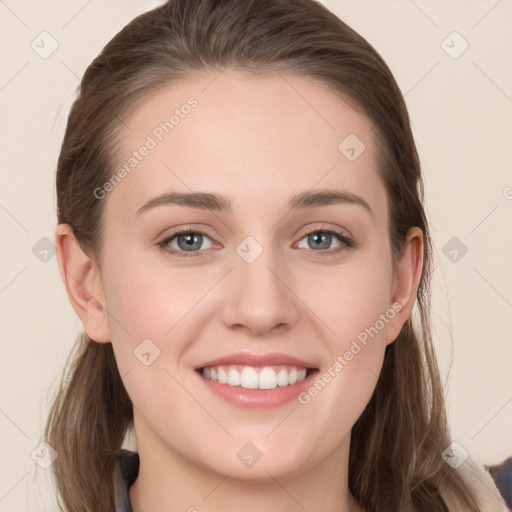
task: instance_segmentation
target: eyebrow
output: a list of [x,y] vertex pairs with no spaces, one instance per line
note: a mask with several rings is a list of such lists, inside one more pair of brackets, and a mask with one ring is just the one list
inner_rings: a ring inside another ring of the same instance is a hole
[[[175,205],[201,209],[206,209],[219,212],[225,212],[230,211],[231,205],[230,200],[225,196],[220,194],[203,192],[181,193],[183,192],[169,192],[151,199],[137,210],[136,215],[139,215],[146,211],[160,206]],[[294,195],[290,200],[287,207],[291,210],[310,208],[340,204],[349,204],[358,205],[364,208],[374,218],[374,213],[368,203],[361,197],[348,191],[341,191],[330,189],[320,189],[322,190],[307,191]]]

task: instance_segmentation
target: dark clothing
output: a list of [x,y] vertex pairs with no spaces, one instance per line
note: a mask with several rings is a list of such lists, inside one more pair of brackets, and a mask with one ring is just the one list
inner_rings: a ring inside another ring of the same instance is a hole
[[133,512],[129,498],[129,487],[133,484],[137,477],[139,472],[139,456],[137,452],[121,449],[118,456],[118,462],[117,471],[115,477],[116,503],[116,512]]
[[487,468],[493,478],[496,485],[504,499],[509,509],[512,509],[512,456],[499,464]]

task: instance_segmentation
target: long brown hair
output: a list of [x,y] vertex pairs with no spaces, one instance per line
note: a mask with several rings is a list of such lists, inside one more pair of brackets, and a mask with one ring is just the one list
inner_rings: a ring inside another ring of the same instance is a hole
[[[430,312],[431,239],[424,209],[421,168],[404,99],[394,78],[383,59],[367,41],[318,2],[309,0],[172,0],[131,20],[106,46],[86,70],[70,113],[58,163],[56,179],[58,222],[70,224],[81,247],[92,258],[101,261],[103,202],[92,193],[108,181],[116,167],[116,148],[125,125],[123,120],[136,106],[139,101],[162,86],[171,84],[195,70],[218,70],[235,67],[260,73],[278,70],[321,81],[371,121],[378,146],[379,172],[386,188],[389,207],[389,236],[395,262],[401,252],[409,227],[418,226],[424,233],[424,267],[417,291],[417,323],[410,316],[396,340],[386,347],[383,367],[372,398],[352,430],[349,464],[349,489],[358,501],[369,512],[425,511],[432,512],[448,510],[440,494],[449,491],[467,511],[480,512],[476,493],[458,472],[445,463],[440,454],[450,443],[442,384],[431,339]],[[114,510],[113,470],[126,430],[133,425],[133,407],[119,374],[111,344],[96,343],[82,333],[68,362],[61,386],[52,405],[45,430],[45,438],[59,454],[52,467],[63,510],[105,512]]]

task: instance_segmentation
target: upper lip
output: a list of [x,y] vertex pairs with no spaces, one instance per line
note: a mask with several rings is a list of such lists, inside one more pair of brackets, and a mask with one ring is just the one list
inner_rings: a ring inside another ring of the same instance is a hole
[[205,362],[195,368],[197,370],[207,367],[211,367],[225,365],[237,365],[258,367],[263,366],[292,365],[309,369],[315,369],[314,365],[298,358],[282,353],[257,354],[253,353],[239,352]]

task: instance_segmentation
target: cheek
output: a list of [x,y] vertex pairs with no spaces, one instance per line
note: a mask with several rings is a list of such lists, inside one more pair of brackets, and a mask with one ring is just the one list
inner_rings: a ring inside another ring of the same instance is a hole
[[[139,362],[133,356],[143,341],[149,339],[160,350],[161,360],[170,358],[176,360],[186,347],[180,346],[180,337],[176,335],[182,326],[181,322],[189,319],[190,313],[200,298],[212,285],[189,272],[178,271],[165,266],[165,262],[152,262],[125,254],[122,259],[104,261],[105,274],[104,282],[106,301],[109,314],[109,325],[112,341],[120,367],[126,371]],[[154,350],[156,355],[159,351],[146,342],[150,351]]]
[[360,413],[371,396],[380,372],[386,344],[386,332],[389,322],[396,315],[390,304],[392,275],[388,259],[372,260],[368,259],[332,273],[327,281],[329,285],[324,295],[316,294],[310,296],[313,311],[318,311],[323,323],[327,328],[325,339],[330,355],[330,360],[320,377],[324,384],[319,383],[316,392],[325,396],[317,402],[332,402],[322,411],[317,411],[320,415],[337,410],[342,402],[344,411],[351,410],[353,419]]
[[323,277],[324,286],[320,286],[320,281],[316,278],[316,285],[312,289],[310,283],[307,302],[322,320],[330,333],[331,345],[338,353],[347,349],[347,343],[359,336],[364,339],[364,332],[378,321],[379,337],[385,337],[386,325],[379,321],[381,314],[385,314],[390,308],[391,287],[392,278],[390,265],[385,258],[379,260],[368,258],[363,258],[351,265],[341,266]]
[[[299,403],[305,408],[306,414],[315,418],[316,437],[312,434],[311,439],[322,438],[322,426],[329,424],[335,438],[340,439],[349,431],[360,416],[368,403],[374,391],[381,369],[386,346],[385,339],[387,324],[392,317],[389,303],[391,274],[388,266],[384,263],[374,262],[364,268],[351,267],[350,271],[337,273],[331,277],[328,298],[321,300],[318,296],[317,307],[323,320],[334,333],[326,334],[324,338],[330,354],[330,360],[309,389],[299,397]],[[331,440],[323,439],[320,449],[327,454],[331,448]]]
[[198,296],[206,285],[202,286],[200,278],[189,271],[167,267],[161,257],[148,257],[125,255],[122,260],[105,262],[107,280],[105,292],[107,296],[109,309],[118,316],[119,321],[123,320],[126,327],[130,333],[161,337],[197,302]]
[[172,421],[171,411],[164,408],[155,409],[155,404],[168,404],[172,402],[174,412],[178,406],[181,417],[187,418],[190,413],[187,409],[182,390],[170,375],[181,378],[175,367],[175,362],[179,361],[187,348],[191,312],[198,300],[211,285],[194,276],[165,267],[160,261],[151,263],[126,254],[122,260],[108,262],[105,257],[105,291],[109,313],[109,324],[116,361],[126,389],[137,410],[146,418],[156,418],[168,422]]

